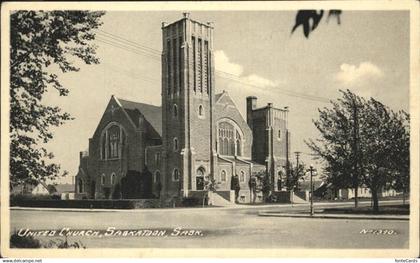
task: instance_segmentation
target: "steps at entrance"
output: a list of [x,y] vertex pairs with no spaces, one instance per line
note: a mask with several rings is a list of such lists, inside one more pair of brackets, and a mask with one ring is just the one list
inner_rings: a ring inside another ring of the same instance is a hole
[[307,201],[294,193],[293,194],[291,202],[294,204],[306,204],[309,202]]
[[237,206],[235,203],[229,201],[221,196],[216,192],[213,192],[209,195],[211,196],[210,199],[211,204],[214,206],[228,207]]

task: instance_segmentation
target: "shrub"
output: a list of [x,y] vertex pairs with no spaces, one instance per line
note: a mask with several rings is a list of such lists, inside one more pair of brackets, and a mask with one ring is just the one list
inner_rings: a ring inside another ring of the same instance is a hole
[[187,198],[183,198],[181,203],[182,205],[182,206],[186,207],[190,207],[197,206],[201,205],[200,199],[196,197],[185,197]]
[[39,240],[32,237],[22,237],[15,233],[10,237],[10,247],[13,248],[41,248],[41,244]]

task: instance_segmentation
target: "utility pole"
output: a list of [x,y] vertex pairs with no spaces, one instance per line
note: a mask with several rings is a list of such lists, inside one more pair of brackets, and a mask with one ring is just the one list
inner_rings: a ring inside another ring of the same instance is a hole
[[301,152],[297,151],[294,152],[296,156],[296,172],[295,177],[297,178],[295,178],[297,183],[298,183],[299,175],[299,159]]

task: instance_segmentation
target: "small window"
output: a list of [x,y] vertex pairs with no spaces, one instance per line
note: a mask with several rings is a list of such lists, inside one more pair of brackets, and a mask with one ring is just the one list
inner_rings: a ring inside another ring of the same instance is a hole
[[105,174],[102,174],[101,177],[101,184],[104,185],[105,183]]
[[160,172],[158,171],[156,171],[154,177],[154,181],[155,183],[160,182]]
[[111,178],[111,185],[114,185],[116,181],[116,177],[115,173],[112,173]]
[[173,146],[174,151],[177,151],[178,149],[178,139],[176,138],[174,138],[173,143],[174,141]]
[[281,131],[279,128],[277,136],[279,140],[281,139],[281,135],[282,135]]
[[176,104],[174,104],[173,109],[173,116],[176,118],[178,115],[178,109]]
[[161,154],[160,153],[156,153],[155,156],[155,163],[158,168],[160,165]]
[[173,181],[179,181],[179,170],[175,168],[173,171]]
[[240,182],[245,182],[245,175],[244,171],[241,171],[240,174]]
[[221,180],[222,182],[226,182],[226,172],[227,171],[223,170],[221,172]]
[[204,112],[203,107],[202,105],[199,105],[198,110],[198,114],[201,118],[202,117],[204,116]]

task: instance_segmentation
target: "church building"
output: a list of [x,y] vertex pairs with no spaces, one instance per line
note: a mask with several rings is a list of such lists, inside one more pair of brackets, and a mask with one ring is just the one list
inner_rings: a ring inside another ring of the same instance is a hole
[[[89,143],[88,152],[81,152],[79,169],[76,179],[76,193],[79,198],[109,199],[118,198],[132,198],[137,195],[120,193],[123,185],[131,185],[138,193],[137,198],[150,197],[165,199],[177,197],[191,197],[203,192],[207,180],[213,178],[217,186],[216,192],[228,201],[232,202],[232,176],[237,175],[240,187],[238,202],[250,202],[249,180],[251,175],[264,172],[272,183],[272,191],[281,191],[284,185],[290,146],[290,139],[287,122],[288,108],[277,108],[270,103],[263,107],[257,107],[257,97],[246,97],[246,119],[242,116],[227,92],[215,93],[215,74],[213,42],[213,25],[192,20],[186,12],[182,19],[170,24],[162,23],[162,68],[161,107],[123,99],[112,95],[100,121]],[[129,181],[137,176],[140,180]]]

